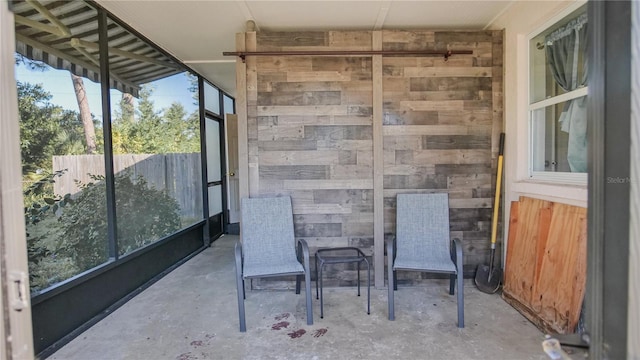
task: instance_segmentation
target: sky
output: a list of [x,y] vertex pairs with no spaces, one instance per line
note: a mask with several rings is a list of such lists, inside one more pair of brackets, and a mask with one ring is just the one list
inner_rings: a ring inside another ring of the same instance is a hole
[[[42,85],[44,89],[52,95],[51,103],[70,110],[78,111],[78,106],[69,72],[65,70],[58,70],[48,67],[46,71],[36,70],[30,70],[26,65],[15,65],[16,77],[18,81]],[[151,97],[157,111],[167,108],[176,101],[182,104],[189,114],[197,109],[191,94],[187,89],[191,86],[185,72],[153,82],[155,89]],[[101,98],[100,85],[84,77],[83,79],[90,109],[95,118],[102,119],[101,108]],[[111,104],[117,104],[121,97],[121,91],[111,89]]]

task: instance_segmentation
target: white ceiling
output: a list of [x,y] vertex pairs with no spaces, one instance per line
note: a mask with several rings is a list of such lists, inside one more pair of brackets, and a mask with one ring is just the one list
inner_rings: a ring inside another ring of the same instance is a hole
[[447,1],[419,0],[360,0],[356,1],[320,0],[281,1],[259,0],[248,1],[236,0],[181,1],[173,0],[139,0],[135,1],[97,0],[99,4],[226,92],[235,96],[235,58],[221,55],[223,51],[235,51],[235,33],[244,32],[247,20],[254,20],[259,31],[345,30],[412,29],[484,29],[490,26],[494,19],[509,7],[514,1],[451,0]]

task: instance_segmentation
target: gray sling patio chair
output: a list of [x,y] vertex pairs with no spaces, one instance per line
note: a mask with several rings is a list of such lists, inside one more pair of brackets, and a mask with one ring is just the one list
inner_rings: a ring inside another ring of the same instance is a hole
[[309,253],[307,243],[301,239],[295,242],[292,207],[290,196],[264,198],[242,198],[241,203],[241,240],[235,244],[235,254],[237,289],[240,329],[241,333],[246,331],[245,311],[244,304],[245,294],[244,279],[278,276],[296,275],[296,294],[300,294],[300,284],[303,274],[305,278],[307,321],[307,325],[313,325],[313,319],[310,280]]
[[389,320],[395,320],[394,307],[394,292],[397,288],[396,271],[401,270],[450,274],[450,286],[449,293],[453,296],[456,279],[458,291],[457,297],[458,317],[458,328],[464,328],[463,279],[463,268],[462,245],[459,239],[454,239],[454,243],[450,242],[448,194],[444,193],[435,194],[397,194],[396,239],[387,242],[388,268],[388,312]]

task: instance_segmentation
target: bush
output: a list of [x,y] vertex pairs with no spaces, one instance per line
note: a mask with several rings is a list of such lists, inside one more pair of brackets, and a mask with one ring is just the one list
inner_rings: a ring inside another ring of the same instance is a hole
[[[164,192],[149,186],[144,178],[140,176],[134,182],[126,171],[115,176],[116,218],[119,256],[153,242],[175,231],[180,228],[179,206],[175,200]],[[62,234],[60,252],[73,259],[74,264],[82,271],[89,269],[105,262],[109,257],[107,226],[106,201],[106,188],[103,176],[92,176],[94,182],[80,185],[82,190],[73,203],[65,208],[59,219]]]

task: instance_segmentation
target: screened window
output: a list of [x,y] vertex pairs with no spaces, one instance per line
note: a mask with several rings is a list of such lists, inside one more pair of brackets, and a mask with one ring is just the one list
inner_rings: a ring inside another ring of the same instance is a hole
[[205,109],[212,112],[212,113],[220,115],[220,91],[205,81],[204,84]]
[[545,180],[586,183],[587,159],[587,89],[588,85],[587,66],[587,19],[586,6],[583,5],[544,30],[531,37],[529,44],[530,83],[529,102],[530,136],[530,162],[529,167],[530,177]]
[[[38,292],[174,233],[204,219],[203,205],[198,94],[198,80],[177,63],[112,20],[108,19],[108,42],[111,136],[115,190],[116,240],[109,238],[107,214],[107,176],[105,162],[105,135],[103,111],[100,63],[100,36],[97,10],[84,2],[51,2],[46,10],[27,2],[15,2],[16,22],[16,72],[19,101],[25,211],[32,292]],[[53,14],[57,14],[56,26],[34,24]]]
[[119,255],[123,255],[149,244],[203,219],[203,211],[198,94],[197,78],[184,70],[176,63],[159,54],[157,50],[130,32],[110,20],[109,56],[111,72],[116,76],[122,74],[132,80],[125,89],[111,89],[111,120],[114,161],[117,240]]
[[223,102],[224,110],[225,114],[235,114],[235,112],[234,99],[230,97],[225,94],[223,97]]
[[[107,234],[106,189],[104,180],[105,166],[99,62],[91,61],[97,58],[98,31],[97,10],[81,1],[70,5],[68,10],[77,13],[77,17],[61,15],[56,27],[49,27],[51,33],[35,28],[28,18],[39,19],[39,14],[30,3],[15,3],[14,11],[23,16],[16,19],[16,62],[15,69],[18,93],[24,203],[31,291],[35,294],[86,271],[109,261],[109,242]],[[72,37],[83,36],[84,46],[75,46],[64,33],[69,33]]]

